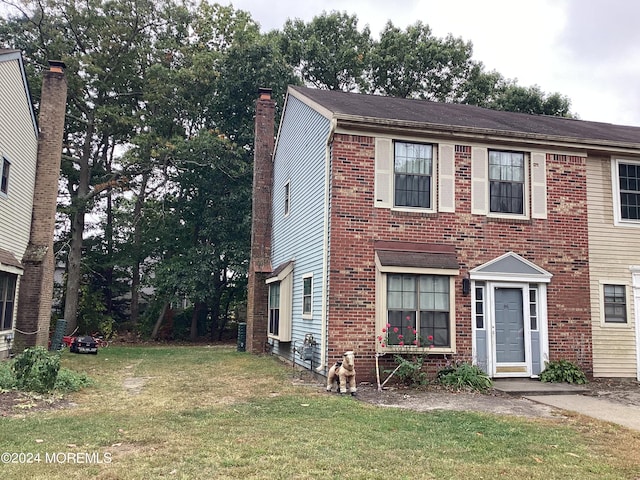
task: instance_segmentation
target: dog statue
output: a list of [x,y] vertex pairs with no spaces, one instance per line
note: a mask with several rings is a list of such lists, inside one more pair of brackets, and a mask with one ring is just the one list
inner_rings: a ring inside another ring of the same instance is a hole
[[335,363],[330,369],[328,373],[327,386],[326,390],[330,392],[332,389],[333,383],[339,384],[339,392],[343,394],[347,393],[347,381],[349,384],[349,391],[353,397],[356,395],[356,373],[354,363],[354,358],[355,356],[353,351],[344,352],[343,360]]

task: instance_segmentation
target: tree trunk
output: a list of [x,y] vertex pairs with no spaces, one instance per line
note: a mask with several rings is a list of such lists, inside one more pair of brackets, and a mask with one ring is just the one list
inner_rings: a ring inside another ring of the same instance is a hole
[[195,302],[194,308],[191,321],[190,338],[191,341],[194,342],[198,339],[198,322],[200,314],[207,304],[200,302]]
[[93,137],[94,129],[93,117],[89,117],[82,155],[78,162],[80,167],[78,187],[74,196],[71,187],[72,199],[71,240],[67,263],[67,277],[64,318],[67,322],[66,333],[69,334],[75,330],[78,323],[77,319],[81,282],[81,266],[86,207],[89,194],[90,170],[90,160],[92,149],[91,141]]
[[67,322],[66,329],[66,333],[69,334],[75,330],[77,325],[77,317],[79,302],[81,283],[81,270],[82,248],[85,214],[84,209],[76,211],[72,214],[71,235],[70,247],[67,260],[67,278],[64,314],[64,318]]
[[154,326],[151,336],[152,339],[157,339],[158,333],[163,321],[168,309],[169,309],[170,303],[168,302],[164,304],[160,314],[159,315]]
[[225,303],[224,314],[219,322],[219,326],[217,340],[222,341],[224,330],[228,321],[229,315],[229,311],[233,295],[234,294],[230,293]]
[[141,278],[140,266],[144,258],[141,258],[141,248],[143,224],[141,219],[143,206],[146,199],[146,190],[150,175],[150,172],[145,172],[143,175],[139,193],[135,202],[133,215],[134,229],[133,237],[134,255],[132,270],[130,315],[130,321],[132,325],[137,325],[139,317],[139,294]]

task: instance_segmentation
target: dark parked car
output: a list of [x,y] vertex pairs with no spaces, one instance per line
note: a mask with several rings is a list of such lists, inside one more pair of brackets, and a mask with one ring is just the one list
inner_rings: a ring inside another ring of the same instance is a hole
[[96,340],[91,336],[80,336],[74,338],[70,346],[70,352],[75,353],[85,353],[96,354],[98,353],[98,349]]

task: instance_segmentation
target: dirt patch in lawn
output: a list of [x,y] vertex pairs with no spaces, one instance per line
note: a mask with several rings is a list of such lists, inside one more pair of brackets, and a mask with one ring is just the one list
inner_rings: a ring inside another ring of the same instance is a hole
[[417,411],[446,410],[483,412],[492,414],[528,417],[557,417],[561,416],[554,408],[522,398],[508,395],[492,390],[487,393],[479,393],[468,391],[457,392],[435,386],[413,389],[414,388],[392,387],[379,392],[375,385],[362,385],[358,389],[356,398],[361,401],[383,407],[400,408]]
[[4,392],[0,392],[0,417],[20,417],[25,415],[30,412],[69,408],[73,407],[75,404],[69,401],[60,395],[50,394],[37,394],[14,391],[8,391]]
[[[384,407],[403,408],[417,411],[446,410],[471,411],[528,417],[552,417],[557,418],[562,416],[556,408],[531,401],[522,397],[509,395],[492,389],[486,394],[468,391],[455,392],[436,385],[432,385],[422,388],[391,387],[380,392],[375,385],[363,384],[359,386],[357,396],[358,400]],[[595,379],[587,384],[588,391],[585,395],[593,396],[626,405],[640,406],[640,385],[637,381],[617,379]]]

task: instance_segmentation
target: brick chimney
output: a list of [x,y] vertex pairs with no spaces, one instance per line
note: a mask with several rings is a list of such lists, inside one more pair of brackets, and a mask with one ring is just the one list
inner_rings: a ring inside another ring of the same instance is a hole
[[[54,262],[53,241],[58,190],[67,95],[67,84],[64,72],[65,64],[59,61],[50,61],[50,69],[44,73],[42,86],[39,119],[39,132],[36,173],[29,244],[23,258],[24,271],[20,281],[16,327],[16,345],[17,349],[38,345],[46,347],[48,342],[53,289]],[[29,333],[38,332],[35,334],[22,334],[17,331]]]
[[250,352],[261,353],[265,351],[267,342],[268,308],[268,289],[265,282],[267,275],[272,271],[271,260],[271,242],[273,153],[274,149],[275,103],[271,97],[272,89],[260,88],[259,97],[256,103],[254,153],[253,194],[251,240],[251,255],[248,280],[247,333],[247,347]]

